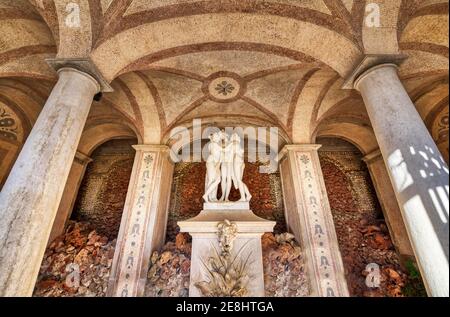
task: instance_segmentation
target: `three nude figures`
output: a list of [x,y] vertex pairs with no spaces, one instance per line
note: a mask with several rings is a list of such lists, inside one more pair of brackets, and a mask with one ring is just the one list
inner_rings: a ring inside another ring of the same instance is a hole
[[[235,188],[239,190],[241,197],[239,201],[247,202],[251,200],[251,195],[247,187],[242,180],[245,166],[244,159],[244,151],[241,145],[241,138],[236,132],[230,136],[223,131],[214,133],[210,137],[210,142],[208,146],[209,156],[206,163],[207,171],[206,170],[205,191],[203,198],[206,202],[228,202],[233,183]],[[219,183],[221,187],[222,195],[219,199],[217,198]]]

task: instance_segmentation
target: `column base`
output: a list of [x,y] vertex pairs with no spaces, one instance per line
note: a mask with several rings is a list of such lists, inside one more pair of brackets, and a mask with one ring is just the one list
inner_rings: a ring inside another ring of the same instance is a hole
[[[189,297],[260,297],[265,296],[261,240],[261,236],[266,232],[272,232],[275,225],[275,221],[268,221],[256,216],[251,210],[238,209],[239,205],[233,210],[204,210],[197,216],[189,220],[178,222],[181,232],[188,232],[192,237],[191,267]],[[236,273],[229,273],[229,283],[232,287],[222,287],[222,276],[226,276],[224,271]]]

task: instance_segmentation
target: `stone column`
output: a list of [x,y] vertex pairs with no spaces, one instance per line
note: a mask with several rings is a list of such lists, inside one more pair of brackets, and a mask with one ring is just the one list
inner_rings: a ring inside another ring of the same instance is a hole
[[150,256],[153,251],[161,248],[165,241],[166,228],[173,173],[173,164],[170,159],[169,147],[160,145],[135,145],[136,154],[119,232],[108,288],[108,296],[128,297],[143,296]]
[[360,91],[363,98],[390,177],[417,260],[429,295],[434,296],[449,296],[449,265],[448,261],[449,251],[449,170],[415,107],[403,86],[397,74],[397,66],[393,64],[382,64],[365,71],[355,82],[355,88]]
[[284,148],[281,154],[280,168],[287,223],[290,231],[293,233],[305,252],[307,273],[309,277],[312,296],[337,297],[349,296],[346,280],[333,220],[321,169],[318,154],[319,145],[289,145]]
[[387,169],[380,151],[377,150],[367,155],[363,159],[367,165],[376,192],[394,245],[397,251],[401,255],[403,259],[414,257],[414,254],[402,216],[399,206],[395,197],[395,194],[390,181]]
[[87,74],[72,68],[63,68],[58,71],[59,78],[38,118],[0,194],[0,296],[31,296],[54,220],[82,131],[94,96],[100,90],[100,86],[94,78]]
[[82,153],[77,151],[71,168],[69,174],[64,190],[60,204],[54,221],[49,240],[50,244],[55,238],[64,233],[65,228],[68,220],[72,212],[79,190],[82,181],[86,170],[87,165],[92,162],[91,158]]

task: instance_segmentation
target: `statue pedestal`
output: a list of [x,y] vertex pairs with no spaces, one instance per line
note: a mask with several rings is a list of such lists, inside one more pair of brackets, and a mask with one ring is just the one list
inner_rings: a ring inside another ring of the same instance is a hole
[[250,211],[250,209],[249,202],[242,202],[236,201],[238,202],[210,202],[204,203],[203,207],[204,211],[219,210],[217,211],[224,210],[233,210]]
[[[233,296],[260,297],[264,296],[264,284],[261,239],[262,234],[273,231],[276,222],[266,220],[256,216],[249,208],[248,203],[242,202],[228,203],[205,203],[203,211],[197,216],[188,220],[177,222],[182,232],[188,232],[192,237],[191,267],[189,297],[216,296],[232,296],[228,294],[224,294],[217,291],[223,283],[222,276],[225,276],[225,270],[231,272],[227,277],[228,285],[233,285]],[[226,257],[223,251],[227,245],[233,246]],[[219,224],[224,224],[221,230]]]

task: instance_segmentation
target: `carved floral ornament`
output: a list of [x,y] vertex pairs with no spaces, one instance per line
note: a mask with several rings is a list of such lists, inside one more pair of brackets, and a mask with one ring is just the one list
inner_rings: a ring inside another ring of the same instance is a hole
[[225,221],[218,224],[218,233],[219,245],[221,249],[221,255],[225,257],[229,257],[231,253],[231,251],[233,247],[233,243],[236,237],[237,233],[237,228],[236,224],[230,222],[230,221],[226,220]]
[[195,283],[195,285],[205,297],[243,297],[248,294],[247,285],[250,279],[248,272],[249,260],[252,254],[250,251],[245,257],[242,252],[246,249],[246,244],[239,249],[234,255],[232,255],[233,243],[237,235],[237,227],[235,223],[226,220],[218,224],[218,239],[220,250],[218,250],[212,245],[212,253],[206,261],[202,260],[203,265],[204,265],[209,276],[209,280]]

